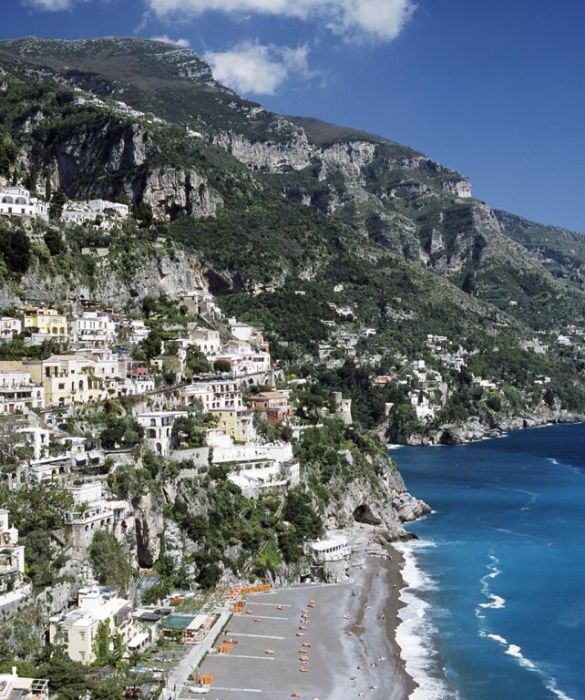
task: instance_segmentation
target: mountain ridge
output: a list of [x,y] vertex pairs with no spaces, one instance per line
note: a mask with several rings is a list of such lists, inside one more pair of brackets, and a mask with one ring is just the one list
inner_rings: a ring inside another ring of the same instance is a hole
[[[581,286],[580,260],[550,266],[527,228],[473,197],[468,179],[410,148],[383,138],[309,118],[276,115],[215,82],[207,65],[191,51],[147,39],[99,39],[76,42],[30,39],[0,43],[0,63],[6,88],[0,112],[0,132],[16,156],[9,163],[10,176],[27,175],[31,185],[62,189],[69,198],[99,197],[130,202],[139,217],[151,217],[152,230],[198,257],[213,291],[219,293],[226,310],[264,325],[282,358],[297,359],[331,339],[330,323],[343,324],[337,308],[349,308],[356,323],[377,329],[376,337],[363,342],[368,363],[383,357],[393,348],[408,355],[424,345],[427,334],[446,334],[474,353],[479,346],[492,358],[483,371],[502,378],[500,348],[512,346],[535,371],[520,381],[535,406],[543,397],[532,385],[541,374],[556,375],[561,393],[580,405],[568,388],[573,381],[581,392],[577,357],[564,357],[554,342],[564,325],[585,323],[585,289]],[[551,350],[546,364],[526,350],[540,333]]]

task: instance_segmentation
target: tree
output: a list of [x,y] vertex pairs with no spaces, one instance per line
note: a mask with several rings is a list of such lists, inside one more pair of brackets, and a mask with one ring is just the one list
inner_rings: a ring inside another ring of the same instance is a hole
[[154,220],[152,208],[148,203],[140,202],[133,207],[133,215],[136,220],[139,221],[142,228],[146,228],[151,226]]
[[49,210],[49,216],[51,220],[55,220],[57,221],[61,219],[62,214],[64,206],[67,200],[65,193],[61,189],[57,189],[53,194],[51,198]]
[[144,435],[144,428],[129,416],[120,418],[115,416],[109,416],[106,422],[106,426],[101,434],[101,444],[104,449],[131,448],[141,443]]
[[125,555],[122,547],[114,535],[103,531],[97,531],[94,536],[89,551],[90,562],[100,584],[112,586],[122,593],[127,593],[132,577],[132,568]]
[[150,318],[152,314],[156,311],[156,305],[157,307],[156,299],[151,295],[146,295],[142,301],[142,309],[144,314],[146,318]]
[[186,368],[195,376],[202,374],[207,373],[212,369],[206,357],[197,346],[192,345],[188,347],[186,357]]
[[44,237],[44,241],[49,251],[52,256],[58,255],[63,253],[66,251],[66,247],[62,237],[56,229],[52,228],[45,233]]
[[0,174],[7,175],[9,174],[17,154],[17,149],[9,133],[7,133],[4,129],[0,127]]
[[110,627],[109,620],[106,619],[99,622],[93,646],[93,651],[96,658],[94,663],[98,666],[108,665],[110,658],[111,644]]
[[155,330],[151,330],[148,335],[140,344],[140,346],[145,356],[149,361],[161,354],[162,340],[159,332]]
[[207,430],[217,426],[217,420],[214,416],[200,409],[186,416],[177,418],[174,423],[172,429],[173,444],[177,447],[185,446],[190,449],[204,446]]
[[227,373],[231,372],[231,363],[227,360],[219,359],[214,361],[214,365],[213,366],[215,371],[219,373]]
[[32,256],[30,240],[25,232],[20,229],[11,227],[0,231],[0,251],[9,269],[13,272],[24,274],[29,268]]
[[59,700],[78,700],[85,697],[86,693],[90,686],[90,682],[87,675],[87,669],[81,664],[71,660],[63,649],[57,648],[53,652],[50,658],[39,670],[39,676],[49,680],[49,687],[52,692],[57,693]]

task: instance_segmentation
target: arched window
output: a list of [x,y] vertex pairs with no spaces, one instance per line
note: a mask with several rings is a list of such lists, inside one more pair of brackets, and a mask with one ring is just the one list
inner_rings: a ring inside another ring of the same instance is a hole
[[23,205],[27,205],[27,202],[26,198],[21,196],[22,197],[16,197],[14,203],[17,204]]
[[3,202],[1,203],[12,204],[14,203],[14,198],[10,196],[4,196],[1,201]]

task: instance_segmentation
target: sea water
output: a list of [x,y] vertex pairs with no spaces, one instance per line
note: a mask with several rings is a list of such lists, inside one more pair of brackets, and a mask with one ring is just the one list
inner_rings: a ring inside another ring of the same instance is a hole
[[[397,636],[407,669],[420,685],[412,700],[444,700],[455,697],[464,700],[585,700],[585,424],[514,432],[501,438],[459,447],[414,448],[405,447],[392,451],[411,493],[431,504],[434,514],[408,527],[419,539],[399,546],[405,559],[403,571],[406,586],[401,595],[404,604]],[[442,667],[446,681],[435,672]]]

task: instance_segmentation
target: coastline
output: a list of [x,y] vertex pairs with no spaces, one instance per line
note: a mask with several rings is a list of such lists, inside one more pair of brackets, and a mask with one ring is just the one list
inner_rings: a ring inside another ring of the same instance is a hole
[[[352,590],[347,613],[351,619],[345,623],[343,641],[344,655],[356,671],[356,688],[361,685],[363,694],[355,697],[386,698],[390,700],[407,700],[418,686],[406,669],[397,640],[397,630],[400,623],[399,611],[403,604],[398,597],[404,584],[401,571],[403,558],[395,548],[388,547],[390,559],[367,559],[363,569],[355,573],[350,586]],[[330,696],[330,700],[342,700],[349,697],[346,684]]]
[[388,435],[378,434],[387,449],[391,449],[400,446],[433,447],[440,446],[454,446],[467,444],[500,437],[512,431],[550,427],[557,425],[575,425],[585,423],[585,415],[565,412],[561,412],[554,414],[531,414],[504,418],[491,426],[472,418],[462,425],[446,424],[422,434],[418,433],[394,436],[395,442],[388,442]]
[[[397,632],[401,622],[400,611],[404,604],[399,598],[404,584],[402,576],[403,558],[395,547],[387,547],[390,558],[360,557],[353,562],[351,579],[335,584],[304,584],[248,596],[243,614],[232,616],[215,646],[226,640],[237,640],[236,650],[226,656],[212,651],[203,661],[199,670],[216,678],[211,692],[214,700],[230,700],[249,697],[250,688],[274,700],[297,697],[303,700],[348,700],[364,698],[370,700],[410,700],[419,686],[408,673],[397,638]],[[307,653],[310,658],[306,673],[299,673],[298,650],[302,642],[309,642]],[[308,615],[304,628],[297,627],[304,610]],[[271,648],[270,655],[266,655],[266,647]],[[299,629],[303,630],[299,640]]]

